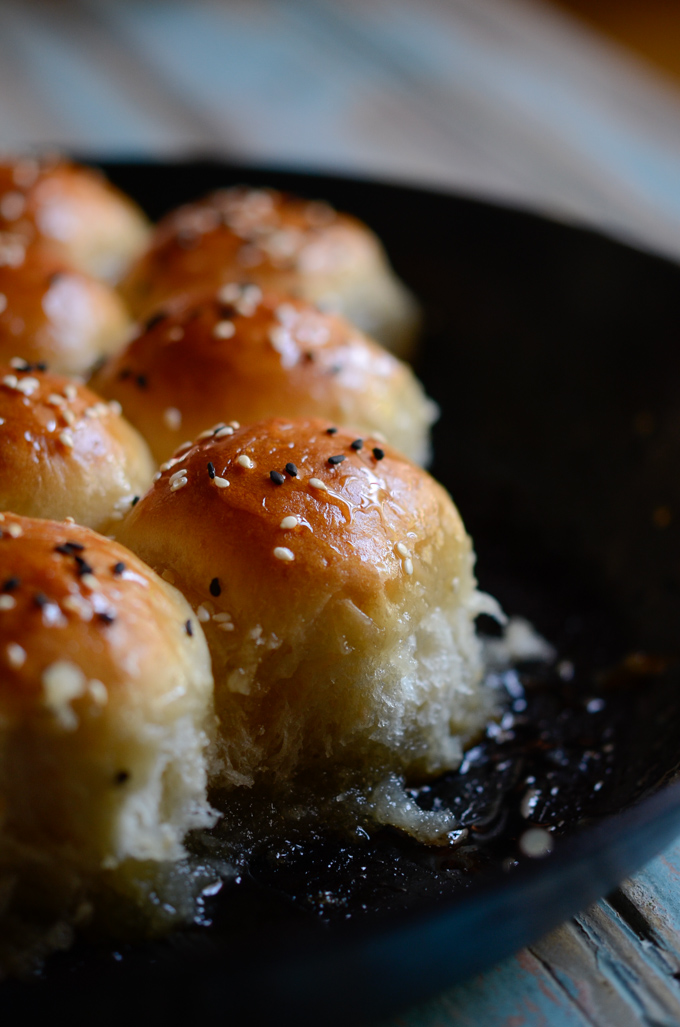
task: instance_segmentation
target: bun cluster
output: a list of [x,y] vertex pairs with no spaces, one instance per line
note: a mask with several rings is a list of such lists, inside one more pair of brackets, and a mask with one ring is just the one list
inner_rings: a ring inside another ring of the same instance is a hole
[[[160,923],[159,869],[183,858],[186,832],[215,823],[208,797],[221,799],[227,831],[234,788],[273,789],[283,810],[305,786],[361,795],[367,813],[426,842],[445,842],[453,815],[423,812],[405,797],[404,784],[454,768],[493,710],[494,695],[482,682],[482,660],[473,620],[490,603],[476,589],[471,541],[449,496],[422,468],[435,409],[409,367],[370,338],[371,334],[403,354],[412,343],[418,315],[413,299],[391,270],[378,240],[364,224],[331,208],[267,189],[226,188],[168,214],[150,236],[140,211],[98,175],[65,160],[0,162],[0,797],[0,896],[0,966],[22,948],[27,916],[74,922],[83,900],[96,910],[116,908],[116,896],[136,894],[142,921]],[[143,322],[131,329],[126,303]],[[128,267],[118,293],[110,285]]]

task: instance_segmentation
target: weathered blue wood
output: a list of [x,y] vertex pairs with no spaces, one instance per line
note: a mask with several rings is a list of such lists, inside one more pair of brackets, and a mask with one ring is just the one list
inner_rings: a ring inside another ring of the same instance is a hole
[[421,1004],[399,1016],[384,1022],[380,1027],[485,1027],[591,1027],[591,1023],[565,993],[561,986],[532,953],[525,951],[483,974],[442,994],[430,1002]]

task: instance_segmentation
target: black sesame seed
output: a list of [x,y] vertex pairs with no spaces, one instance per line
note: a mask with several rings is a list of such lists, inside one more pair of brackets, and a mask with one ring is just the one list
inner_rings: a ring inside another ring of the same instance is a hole
[[48,369],[48,364],[42,361],[35,364],[35,369],[41,372],[46,372]]
[[34,594],[33,601],[37,607],[42,608],[47,605],[49,601],[47,597],[44,593],[40,592]]
[[212,462],[208,462],[207,467],[209,477],[211,480],[215,478],[215,470],[214,466]]
[[350,444],[351,448],[357,451],[361,450],[363,447],[363,439],[359,438],[356,439]]
[[93,570],[92,566],[83,558],[73,553],[75,561],[77,565],[77,572],[78,576],[82,576],[86,574],[92,574]]
[[285,465],[285,469],[288,474],[292,477],[298,477],[298,470],[295,464],[290,462]]
[[130,776],[129,772],[122,770],[115,775],[114,782],[116,785],[120,786],[124,784],[129,780]]
[[345,460],[346,458],[344,454],[338,454],[332,456],[328,458],[328,463],[334,466],[339,464]]
[[275,470],[270,470],[270,478],[273,483],[277,485],[282,485],[285,481],[285,476],[279,472]]
[[384,451],[378,447],[374,447],[372,451],[373,455],[376,460],[382,460],[385,455]]
[[65,544],[60,544],[55,547],[54,551],[66,556],[71,556],[72,552],[69,547]]
[[115,619],[114,615],[108,612],[102,611],[97,614],[98,619],[105,625],[109,625],[113,623]]
[[134,507],[139,501],[140,497],[139,495],[135,495],[132,500],[131,503],[131,507]]
[[304,357],[307,362],[314,362],[315,358],[314,352],[309,351],[304,352]]
[[9,592],[13,591],[19,587],[21,583],[20,579],[17,577],[10,577],[3,583],[2,590],[5,592]]
[[125,562],[119,561],[113,567],[111,572],[115,575],[122,575],[126,568]]
[[148,332],[161,322],[166,319],[167,313],[160,311],[154,315],[147,320],[144,325],[144,330]]
[[72,552],[79,552],[84,550],[85,546],[77,542],[67,541],[64,545]]
[[211,595],[215,597],[220,596],[221,592],[221,587],[219,579],[215,576],[210,583],[209,590]]
[[143,389],[148,386],[148,380],[146,376],[142,374],[136,375],[136,382],[138,386]]
[[118,374],[118,379],[122,381],[131,378],[133,371],[129,368],[123,368]]
[[187,620],[184,625],[186,634],[190,637],[193,637],[193,628],[191,620]]
[[337,433],[339,428],[335,427],[328,427],[330,428],[326,429],[326,434],[333,435]]

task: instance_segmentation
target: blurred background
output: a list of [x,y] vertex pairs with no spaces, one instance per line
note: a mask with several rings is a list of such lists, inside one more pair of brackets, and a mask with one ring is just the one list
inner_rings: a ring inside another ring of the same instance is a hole
[[211,154],[274,167],[332,170],[467,192],[546,211],[557,217],[590,223],[654,249],[680,257],[680,5],[665,0],[257,0],[1,0],[0,5],[0,145],[7,150],[54,146],[92,157],[140,157]]

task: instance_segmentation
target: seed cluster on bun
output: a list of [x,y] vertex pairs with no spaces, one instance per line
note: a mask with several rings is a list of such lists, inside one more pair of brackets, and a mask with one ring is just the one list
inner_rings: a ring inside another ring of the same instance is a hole
[[15,357],[8,365],[0,365],[0,508],[29,516],[60,520],[70,515],[78,523],[102,531],[122,516],[134,499],[144,492],[151,482],[155,467],[145,441],[123,417],[116,401],[106,402],[84,385]]
[[148,440],[159,463],[169,458],[181,440],[194,438],[209,425],[227,417],[247,424],[274,415],[297,417],[323,416],[367,434],[378,431],[411,458],[423,463],[429,452],[429,429],[436,411],[409,366],[372,341],[344,318],[322,312],[306,301],[271,293],[263,295],[258,286],[230,283],[196,296],[174,298],[146,322],[128,345],[102,367],[92,380],[93,387],[103,395],[119,401],[127,417]]
[[55,155],[38,158],[26,157],[0,159],[0,230],[21,234],[27,240],[46,240],[59,247],[72,266],[90,275],[111,282],[117,281],[130,263],[143,249],[148,239],[149,227],[146,218],[132,200],[117,189],[98,171]]
[[391,269],[379,240],[365,224],[347,214],[337,212],[325,202],[309,201],[273,190],[240,186],[213,192],[202,199],[178,208],[161,220],[153,234],[150,247],[136,262],[122,284],[123,293],[136,317],[149,317],[174,294],[233,282],[258,284],[262,289],[301,298],[341,314],[391,350],[404,357],[412,348],[419,321],[417,302]]

